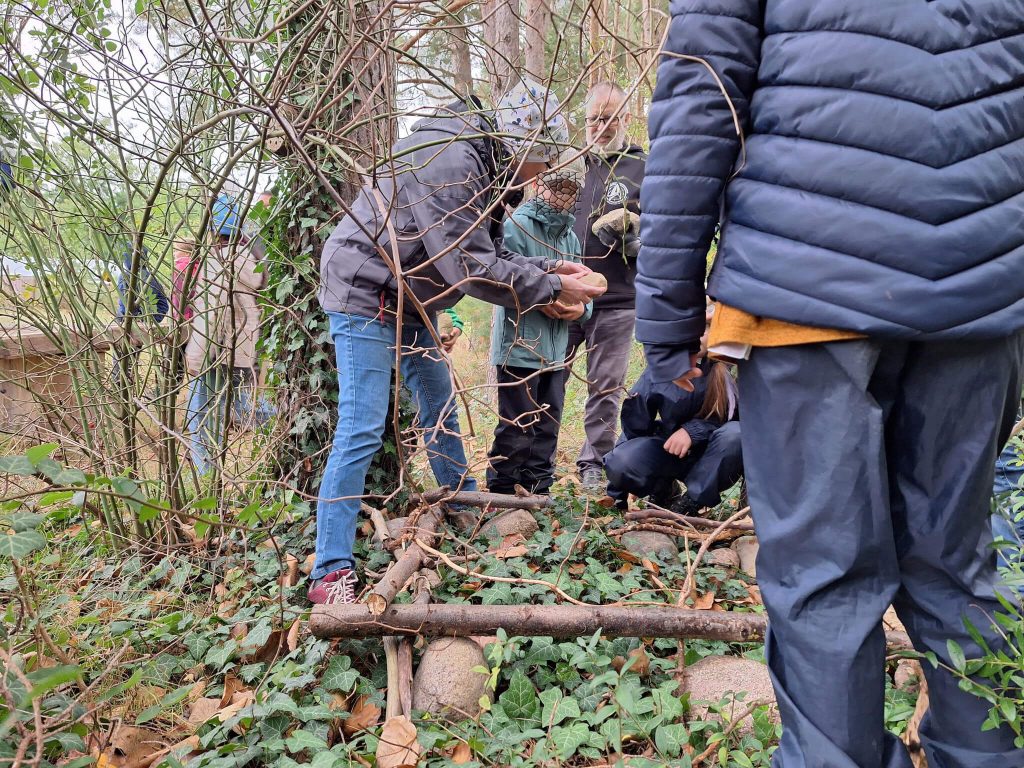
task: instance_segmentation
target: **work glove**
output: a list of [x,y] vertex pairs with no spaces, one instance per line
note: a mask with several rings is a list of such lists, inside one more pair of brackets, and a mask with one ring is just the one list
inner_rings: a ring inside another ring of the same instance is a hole
[[609,212],[598,218],[592,226],[592,232],[605,246],[620,251],[627,259],[634,259],[638,257],[641,245],[639,234],[640,216],[624,208]]

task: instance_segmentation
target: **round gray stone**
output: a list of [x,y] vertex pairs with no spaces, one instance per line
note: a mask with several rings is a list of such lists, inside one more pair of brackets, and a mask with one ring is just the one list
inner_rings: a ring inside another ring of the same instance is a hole
[[486,664],[482,650],[475,641],[465,638],[440,638],[431,641],[423,653],[415,675],[413,689],[413,708],[437,715],[445,715],[454,721],[476,717],[481,711],[479,701],[484,695],[493,698],[493,692],[486,686],[487,676],[472,669]]
[[652,531],[633,531],[622,535],[621,540],[622,546],[635,555],[643,557],[653,555],[665,561],[674,560],[678,554],[678,548],[673,538],[665,534]]
[[521,535],[527,540],[539,530],[539,524],[534,516],[530,511],[523,509],[512,509],[495,517],[483,526],[482,533],[486,538],[503,538],[517,534]]

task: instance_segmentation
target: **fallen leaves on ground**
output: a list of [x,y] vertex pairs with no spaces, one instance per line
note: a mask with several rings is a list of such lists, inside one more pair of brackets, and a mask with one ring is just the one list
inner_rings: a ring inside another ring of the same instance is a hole
[[468,762],[472,759],[472,751],[468,743],[464,742],[460,742],[453,752],[451,759],[454,764],[464,764]]
[[166,754],[167,743],[157,732],[144,728],[122,724],[116,728],[106,747],[99,755],[96,762],[96,768],[146,768],[155,760],[158,753]]
[[377,768],[411,768],[418,763],[422,750],[417,740],[417,731],[415,726],[406,716],[398,716],[388,719],[385,723],[381,733],[376,753],[376,762]]
[[367,696],[363,695],[358,698],[349,715],[342,724],[342,729],[345,735],[350,737],[361,731],[374,727],[377,723],[381,714],[381,709],[371,702]]

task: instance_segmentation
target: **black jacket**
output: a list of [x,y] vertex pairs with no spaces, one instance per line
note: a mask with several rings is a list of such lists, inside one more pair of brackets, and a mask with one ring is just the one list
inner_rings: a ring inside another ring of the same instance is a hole
[[646,156],[639,146],[629,146],[623,152],[607,156],[588,152],[585,158],[587,170],[583,189],[575,209],[576,222],[574,229],[583,246],[584,263],[592,269],[604,275],[608,282],[608,291],[594,302],[595,309],[615,309],[635,307],[635,290],[636,260],[624,257],[622,253],[603,244],[592,232],[592,224],[605,213],[626,207],[635,212],[640,213],[640,190],[644,175]]
[[[320,305],[326,310],[374,317],[384,307],[393,309],[397,295],[396,280],[375,246],[392,256],[391,228],[397,237],[398,256],[411,291],[434,313],[454,305],[466,293],[491,303],[514,308],[548,304],[562,288],[558,276],[544,273],[549,263],[511,253],[501,245],[500,214],[482,222],[482,214],[500,192],[497,178],[500,161],[486,118],[471,105],[460,103],[448,107],[443,115],[419,121],[410,135],[393,146],[390,162],[376,172],[375,187],[381,198],[379,203],[370,186],[364,187],[351,207],[352,214],[342,219],[325,244],[321,260]],[[421,322],[410,306],[406,313],[411,322]]]
[[[649,119],[650,151],[642,194],[643,217],[637,283],[637,337],[647,345],[648,359],[661,380],[679,375],[703,331],[705,258],[717,223],[723,222],[721,243],[708,290],[717,299],[753,314],[811,326],[851,330],[874,337],[928,340],[1003,337],[1024,327],[1024,0],[675,0]],[[742,158],[733,108],[746,140]],[[719,77],[732,103],[724,97],[711,70]]]
[[[644,437],[657,437],[666,439],[681,428],[685,428],[695,447],[702,447],[710,440],[711,435],[725,423],[717,419],[702,419],[697,417],[703,406],[709,380],[703,376],[693,380],[694,392],[688,392],[670,382],[656,382],[649,368],[643,373],[624,400],[621,412],[622,440]],[[711,364],[706,360],[700,364],[706,374]]]

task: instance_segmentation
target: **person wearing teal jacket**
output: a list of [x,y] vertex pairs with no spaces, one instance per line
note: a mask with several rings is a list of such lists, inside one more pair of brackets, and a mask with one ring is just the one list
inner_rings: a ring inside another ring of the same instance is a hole
[[[489,455],[488,487],[491,492],[513,494],[517,485],[532,493],[546,494],[554,481],[554,459],[564,399],[560,373],[564,366],[571,321],[586,320],[592,311],[592,304],[556,305],[518,310],[498,307],[492,329],[491,362],[497,369],[499,421]],[[574,232],[573,210],[585,173],[581,158],[562,154],[554,168],[538,177],[536,195],[518,207],[504,225],[505,247],[527,256],[581,262],[582,247]]]

